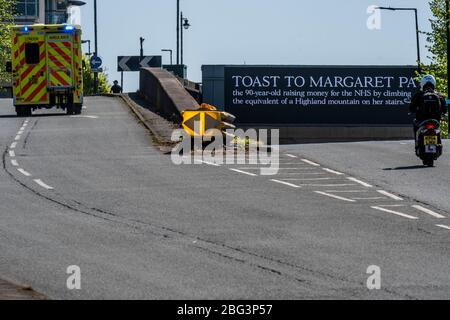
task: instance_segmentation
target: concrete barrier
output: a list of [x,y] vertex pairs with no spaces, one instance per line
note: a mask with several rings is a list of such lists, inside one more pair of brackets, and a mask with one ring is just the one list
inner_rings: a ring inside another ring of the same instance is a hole
[[172,74],[164,69],[156,68],[142,68],[140,71],[140,88],[139,90],[141,97],[148,101],[151,105],[155,107],[157,111],[168,119],[177,123],[181,123],[182,119],[181,112],[187,110],[193,110],[200,109],[200,105],[198,103],[186,90],[177,78]]

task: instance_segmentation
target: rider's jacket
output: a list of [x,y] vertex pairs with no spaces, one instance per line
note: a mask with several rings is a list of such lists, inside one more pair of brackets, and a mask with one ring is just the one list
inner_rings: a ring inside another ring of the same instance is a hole
[[416,121],[420,123],[421,122],[426,120],[433,119],[440,121],[443,115],[447,113],[447,107],[446,102],[444,97],[435,91],[431,89],[426,90],[417,92],[413,97],[409,108],[410,112],[416,114]]

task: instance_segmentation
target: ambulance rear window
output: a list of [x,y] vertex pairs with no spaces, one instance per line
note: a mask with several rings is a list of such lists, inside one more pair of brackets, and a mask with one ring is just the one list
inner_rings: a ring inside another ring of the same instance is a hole
[[39,50],[39,44],[37,43],[27,43],[25,46],[25,59],[27,64],[38,64],[39,62],[39,55],[40,57]]

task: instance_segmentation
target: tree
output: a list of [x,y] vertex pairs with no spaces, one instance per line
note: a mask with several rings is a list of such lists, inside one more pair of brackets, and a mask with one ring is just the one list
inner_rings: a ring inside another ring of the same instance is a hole
[[[88,56],[83,56],[83,83],[84,95],[93,95],[95,90],[94,89],[94,72],[91,70],[90,63]],[[98,72],[98,93],[109,93],[111,89],[107,78],[107,74],[104,72]]]
[[0,0],[0,83],[5,82],[10,82],[11,78],[10,74],[6,72],[5,68],[6,62],[11,60],[11,32],[11,28],[14,23],[13,19],[16,6],[15,0]]
[[[431,0],[429,3],[431,11],[433,16],[430,20],[432,29],[431,32],[426,32],[428,45],[427,48],[429,50],[431,63],[428,65],[423,64],[421,67],[422,75],[426,74],[430,74],[434,75],[437,81],[437,90],[448,98],[447,85],[448,78],[447,75],[447,32],[446,28],[447,24],[446,3],[446,0]],[[448,115],[443,122],[443,132],[445,132],[445,137],[447,137],[448,129]]]

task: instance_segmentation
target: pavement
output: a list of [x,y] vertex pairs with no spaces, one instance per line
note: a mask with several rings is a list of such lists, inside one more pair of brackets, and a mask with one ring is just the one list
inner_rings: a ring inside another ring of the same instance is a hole
[[[106,97],[86,98],[82,116],[70,116],[54,110],[39,111],[31,118],[15,118],[10,100],[0,100],[0,145],[3,163],[0,175],[0,275],[28,284],[51,299],[409,299],[447,299],[450,295],[449,251],[450,228],[448,206],[439,194],[431,198],[422,192],[411,193],[405,185],[410,183],[418,189],[431,171],[436,185],[448,185],[447,155],[431,170],[382,170],[417,164],[416,160],[408,154],[408,145],[366,144],[283,146],[279,158],[281,170],[274,176],[262,176],[258,165],[216,165],[209,162],[193,165],[174,165],[170,156],[162,154],[146,129],[140,124],[121,99]],[[379,290],[369,290],[367,285],[371,265],[381,269],[381,286]],[[73,289],[66,284],[72,276],[70,266],[80,267],[80,289]],[[361,165],[347,154],[350,150],[358,160],[365,159]],[[383,152],[385,157],[377,157],[372,153]],[[402,173],[408,180],[401,183]]]

